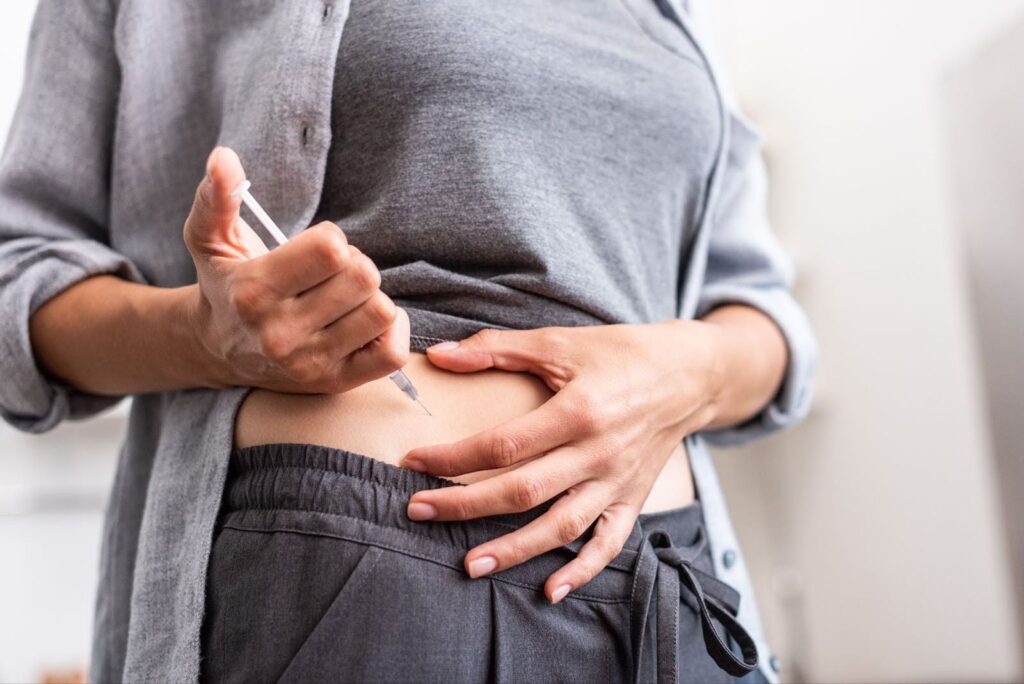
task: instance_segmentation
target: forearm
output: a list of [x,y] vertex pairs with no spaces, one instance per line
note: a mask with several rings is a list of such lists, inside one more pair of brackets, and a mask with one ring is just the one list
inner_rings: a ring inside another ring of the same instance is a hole
[[766,314],[752,307],[738,304],[719,307],[708,313],[702,320],[711,326],[716,371],[710,390],[710,422],[704,427],[713,429],[739,424],[754,416],[770,402],[779,390],[788,360],[788,349],[782,332]]
[[30,335],[37,362],[46,372],[84,392],[100,395],[122,395],[222,385],[217,372],[198,342],[193,322],[194,304],[198,297],[198,286],[160,288],[133,283],[111,276],[96,276],[71,287],[39,308],[30,320]]

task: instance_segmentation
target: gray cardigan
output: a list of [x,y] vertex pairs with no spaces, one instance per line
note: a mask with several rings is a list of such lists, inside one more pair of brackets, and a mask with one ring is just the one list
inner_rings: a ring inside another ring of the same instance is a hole
[[[243,151],[251,177],[270,213],[292,234],[309,223],[318,205],[329,144],[333,77],[349,2],[225,2],[144,0],[41,0],[33,28],[24,89],[0,166],[0,413],[13,427],[40,433],[68,418],[84,418],[112,405],[118,399],[86,395],[43,375],[33,359],[27,319],[44,302],[87,276],[109,272],[137,282],[169,287],[192,283],[196,274],[179,236],[208,151],[219,142]],[[135,397],[107,512],[97,601],[92,680],[196,681],[207,562],[232,439],[234,417],[246,389],[224,391],[192,390]],[[707,207],[687,254],[679,318],[696,318],[722,302],[745,302],[770,314],[785,334],[791,356],[782,390],[765,410],[742,426],[690,436],[687,445],[719,575],[742,593],[740,619],[759,641],[761,631],[747,574],[705,443],[736,444],[797,422],[808,409],[817,346],[806,318],[790,296],[791,270],[766,221],[764,172],[757,137],[736,112],[718,76],[723,136],[711,178]],[[692,33],[699,0],[682,15],[683,29]],[[761,643],[762,663],[771,655]]]

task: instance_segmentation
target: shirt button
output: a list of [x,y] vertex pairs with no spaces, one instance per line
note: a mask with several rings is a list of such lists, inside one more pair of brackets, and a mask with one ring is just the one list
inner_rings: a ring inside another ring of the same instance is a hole
[[737,559],[737,555],[735,551],[731,549],[724,551],[722,558],[722,562],[723,566],[727,569],[731,569],[734,565]]
[[323,6],[322,19],[323,23],[326,23],[330,18],[333,12],[333,4],[327,3]]
[[774,673],[778,674],[781,666],[778,657],[773,654],[769,659],[769,665],[771,669]]

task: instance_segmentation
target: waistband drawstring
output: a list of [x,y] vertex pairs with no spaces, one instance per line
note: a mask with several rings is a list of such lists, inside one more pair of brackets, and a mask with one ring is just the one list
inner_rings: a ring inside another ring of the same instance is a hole
[[[693,566],[692,562],[703,551],[706,541],[702,533],[691,546],[674,547],[670,536],[662,530],[655,530],[646,536],[636,562],[631,602],[631,625],[635,683],[640,682],[644,639],[651,601],[657,588],[657,683],[678,683],[678,624],[682,585],[696,598],[707,652],[721,669],[735,677],[743,676],[757,667],[758,657],[755,643],[735,617],[738,610],[739,595],[732,587]],[[714,626],[712,617],[717,618],[725,628],[726,635],[736,642],[742,654],[742,659],[736,656]]]

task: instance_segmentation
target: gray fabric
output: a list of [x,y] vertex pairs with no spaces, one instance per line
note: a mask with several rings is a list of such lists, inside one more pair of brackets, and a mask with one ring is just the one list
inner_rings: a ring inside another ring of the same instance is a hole
[[[231,469],[210,562],[208,610],[203,629],[202,681],[214,682],[420,682],[677,681],[657,674],[675,662],[680,682],[734,682],[708,655],[694,594],[677,584],[669,594],[643,591],[643,577],[651,575],[651,537],[670,540],[659,552],[670,550],[686,558],[686,568],[706,578],[713,568],[698,505],[639,517],[622,552],[595,579],[553,607],[544,599],[543,584],[550,573],[573,557],[583,543],[576,542],[481,580],[470,580],[461,564],[465,549],[534,520],[541,511],[452,524],[411,522],[405,514],[406,501],[415,491],[452,485],[442,480],[408,471],[346,451],[308,445],[276,444],[239,450],[231,455]],[[706,582],[702,592],[735,600],[731,589]],[[713,617],[708,626],[725,638],[724,626]],[[630,620],[636,608],[648,610],[646,619]],[[634,639],[640,634],[646,637],[635,656]],[[670,578],[679,571],[666,566],[663,575]]]
[[[237,148],[267,210],[292,234],[309,224],[319,205],[331,136],[333,82],[349,3],[222,2],[137,0],[121,4],[108,0],[41,0],[33,28],[24,89],[0,166],[0,413],[10,424],[27,431],[45,431],[64,419],[90,416],[113,402],[110,398],[90,397],[45,377],[35,365],[28,334],[28,317],[49,298],[90,274],[109,273],[162,287],[195,282],[194,269],[179,236],[208,152],[217,142]],[[92,672],[95,681],[193,681],[198,676],[199,634],[207,565],[217,506],[226,471],[234,416],[245,390],[196,390],[135,398],[106,518]],[[763,170],[755,136],[730,106],[727,89],[713,76],[714,93],[725,97],[704,209],[682,244],[681,284],[665,283],[679,299],[678,317],[691,318],[726,300],[748,302],[770,314],[786,335],[791,359],[782,391],[766,410],[743,426],[689,438],[688,445],[717,572],[748,598],[751,590],[742,559],[726,568],[722,554],[737,547],[704,440],[735,444],[799,421],[808,408],[816,348],[808,323],[788,293],[791,274],[765,219]],[[588,18],[593,6],[620,3],[638,16],[637,33],[647,32],[654,42],[679,44],[678,30],[639,0],[563,3]],[[605,313],[623,312],[613,282],[593,290],[590,313],[603,311],[601,302],[618,302]],[[561,33],[570,44],[579,27],[570,22],[543,27],[555,46]],[[743,600],[740,618],[751,632],[760,632],[752,600]],[[429,42],[394,49],[445,51],[449,42],[442,34]],[[587,177],[589,157],[582,153],[571,175]],[[695,65],[679,60],[679,77],[693,81]],[[422,315],[414,332],[428,337],[430,321]],[[556,54],[550,54],[550,69],[564,69]],[[531,239],[547,240],[541,221]],[[494,3],[494,12],[508,12],[512,3]],[[596,263],[608,273],[616,272],[613,263]]]
[[349,239],[380,266],[384,290],[409,312],[413,334],[458,340],[485,326],[515,328],[653,322],[676,317],[683,246],[698,223],[721,132],[716,98],[709,75],[692,43],[677,29],[656,38],[637,27],[664,21],[649,0],[554,3],[543,0],[509,3],[449,0],[413,10],[406,2],[353,2],[342,41],[333,97],[332,139],[318,219],[339,222]]

